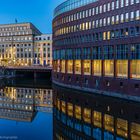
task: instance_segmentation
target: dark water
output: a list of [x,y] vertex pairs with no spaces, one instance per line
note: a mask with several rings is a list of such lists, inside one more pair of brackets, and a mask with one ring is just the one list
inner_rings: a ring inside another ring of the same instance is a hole
[[93,140],[131,140],[140,140],[140,104],[135,102],[118,99],[102,96],[98,96],[93,94],[85,93],[80,92],[62,88],[55,85],[52,85],[50,81],[46,80],[38,80],[34,81],[27,79],[16,79],[12,80],[6,81],[1,81],[0,96],[0,140],[8,139],[29,140]]

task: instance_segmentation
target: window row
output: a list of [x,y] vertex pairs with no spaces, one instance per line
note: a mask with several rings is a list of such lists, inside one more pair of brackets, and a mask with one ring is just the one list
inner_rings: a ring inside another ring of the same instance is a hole
[[27,41],[30,40],[28,41],[32,40],[32,37],[24,36],[26,37],[20,36],[22,37],[8,37],[0,38],[1,43],[2,42],[4,42],[8,41],[6,42],[11,41],[11,42],[14,41],[25,41],[23,40]]
[[0,36],[14,36],[23,35],[27,35],[31,34],[31,31],[23,31],[17,32],[13,31],[15,32],[0,32]]
[[115,15],[111,17],[106,17],[104,18],[91,21],[84,22],[79,24],[65,27],[59,29],[54,32],[55,36],[63,35],[65,34],[81,31],[90,30],[96,28],[112,25],[122,23],[131,21],[138,20],[140,19],[140,10],[134,11],[136,12],[132,11],[132,12],[119,15]]
[[[53,62],[53,68],[54,72],[58,72],[72,74],[82,74],[87,75],[102,76],[113,77],[128,78],[128,77],[133,78],[139,79],[140,77],[140,60],[132,60],[130,63],[130,68],[129,70],[128,64],[128,60],[115,60],[117,61],[111,60],[82,60],[84,61],[78,60],[74,60],[76,61],[70,60],[66,60],[68,61],[62,60],[58,60]],[[130,76],[128,75],[128,71],[130,71]]]
[[28,26],[17,26],[15,27],[0,27],[0,31],[13,31],[24,30],[28,29]]
[[[76,119],[80,121],[83,120],[85,124],[90,124],[94,126],[93,128],[97,128],[99,132],[99,128],[103,128],[107,131],[111,132],[112,133],[117,133],[118,136],[123,136],[121,137],[127,138],[129,134],[128,133],[132,134],[131,135],[131,140],[135,140],[140,138],[139,130],[140,128],[140,124],[132,122],[128,124],[128,120],[125,120],[121,118],[116,118],[113,116],[109,114],[103,114],[103,113],[96,110],[96,109],[94,110],[90,108],[83,107],[79,105],[71,103],[72,102],[66,102],[57,98],[55,102],[55,107],[54,114],[57,115],[57,119],[61,120],[64,124],[68,124],[66,122],[68,118],[69,117],[63,116],[66,115],[72,118],[73,118],[72,120],[75,122],[78,122],[74,120],[73,119],[75,118]],[[79,122],[75,127],[72,127],[75,125],[68,125],[68,127],[71,127],[76,129],[77,132],[77,130],[81,132],[84,131],[84,127],[83,130],[80,124],[83,124],[83,122]],[[97,134],[92,136],[96,139],[100,139],[101,133],[99,134],[98,132],[98,137]],[[89,127],[89,129],[89,133],[85,133],[90,136],[91,136],[91,132]],[[129,133],[129,124],[131,125],[130,128],[131,128]],[[108,139],[112,140],[115,138],[109,138]],[[73,123],[71,122],[71,124],[75,124]],[[109,105],[108,108],[110,108]],[[90,125],[87,126],[91,127],[90,126]],[[58,111],[60,112],[57,112]]]
[[61,39],[57,40],[54,41],[54,45],[58,47],[60,46],[73,45],[74,45],[92,42],[92,43],[98,41],[102,41],[114,39],[125,38],[131,37],[138,36],[140,35],[140,26],[134,26],[129,27],[121,28],[110,30],[111,31],[97,32],[91,33],[89,34],[77,35],[69,37],[65,37]]
[[101,47],[102,46],[98,46],[83,48],[70,49],[54,50],[53,53],[53,58],[54,60],[61,59],[140,59],[140,44],[132,44],[128,45],[126,44],[122,44],[120,45],[105,45]]
[[131,5],[140,3],[140,0],[116,0],[114,1],[110,2],[112,3],[107,3],[103,5],[98,6],[90,9],[81,11],[76,13],[62,18],[57,20],[58,21],[55,21],[53,26],[55,27],[56,26],[66,23],[78,20],[89,17],[103,13],[105,13],[116,9],[123,8],[123,7]]

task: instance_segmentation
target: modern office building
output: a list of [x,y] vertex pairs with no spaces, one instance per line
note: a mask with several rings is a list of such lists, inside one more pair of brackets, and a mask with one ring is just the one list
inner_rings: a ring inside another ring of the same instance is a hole
[[[52,43],[51,40],[51,35],[42,35],[42,33],[31,23],[16,23],[14,24],[8,24],[0,25],[0,65],[13,66],[30,66],[34,64],[36,59],[35,49],[39,47],[37,45],[36,47],[37,42],[36,38],[40,37],[39,36],[44,38],[45,37],[50,36],[50,41],[47,41],[46,39],[46,43],[50,42],[50,44],[43,47],[48,50],[48,46],[50,46],[50,52],[51,50]],[[44,52],[44,56],[46,54],[46,58],[41,55],[40,53],[40,57],[39,54],[38,55],[39,59],[42,59],[41,57],[42,57],[44,58],[43,59],[41,62],[38,61],[40,65],[51,64],[51,53],[49,53],[50,55],[49,59],[48,56],[48,54],[45,53],[49,52],[49,49],[48,51]],[[44,61],[44,64],[42,61],[45,60],[47,60],[47,62]],[[39,41],[41,41],[40,39]]]
[[140,0],[68,0],[56,8],[54,12],[53,29],[53,82],[60,85],[77,89],[103,94],[128,98],[128,94],[130,99],[135,97],[133,96],[139,96],[140,90]]

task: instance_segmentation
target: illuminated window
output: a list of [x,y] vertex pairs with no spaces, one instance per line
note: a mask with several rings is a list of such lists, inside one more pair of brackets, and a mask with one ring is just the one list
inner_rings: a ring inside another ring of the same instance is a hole
[[93,60],[93,71],[95,76],[101,76],[102,68],[102,60]]
[[103,32],[103,40],[106,40],[106,32]]
[[124,21],[124,14],[121,14],[121,18],[119,19],[121,19],[121,23],[125,22]]
[[60,60],[57,60],[57,72],[60,72]]
[[121,7],[124,7],[124,0],[121,0]]
[[140,124],[134,123],[132,123],[131,126],[131,140],[139,140],[140,138]]
[[93,117],[94,121],[93,122],[94,126],[101,128],[102,126],[102,116],[101,112],[94,111],[93,113]]
[[119,22],[119,15],[116,15],[116,24],[120,23]]
[[106,26],[106,18],[104,18],[103,21],[103,26]]
[[65,60],[61,60],[61,73],[65,73]]
[[129,13],[126,13],[125,16],[125,22],[128,22],[129,20]]
[[110,31],[108,31],[107,34],[107,40],[110,40]]
[[73,73],[73,60],[68,60],[67,63],[67,73]]
[[85,60],[83,61],[84,67],[84,75],[90,75],[91,71],[91,61],[89,60]]
[[55,61],[57,60],[53,61],[53,71],[56,72],[57,70],[57,61]]
[[130,5],[133,5],[134,4],[134,0],[130,0]]
[[81,107],[76,105],[75,106],[75,118],[81,120]]
[[115,18],[116,17],[112,16],[111,24],[114,25],[115,23]]
[[86,108],[84,108],[83,117],[84,121],[88,123],[91,123],[91,110]]
[[60,101],[61,100],[57,99],[57,107],[59,111],[60,109]]
[[104,63],[105,72],[105,76],[113,76],[114,74],[114,60],[105,60]]
[[132,60],[131,64],[132,74],[132,78],[140,78],[140,60]]
[[107,24],[110,25],[110,17],[108,17],[107,20]]
[[125,2],[125,6],[128,6],[129,4],[129,0],[126,0]]
[[127,78],[128,76],[128,60],[117,60],[117,75],[118,77],[122,77]]
[[67,107],[68,115],[72,117],[73,115],[73,104],[69,103],[68,102]]
[[119,7],[119,0],[116,0],[116,9],[120,8]]
[[81,74],[81,60],[75,60],[75,74]]
[[127,139],[128,133],[128,124],[127,120],[119,119],[118,117],[117,122],[117,129],[116,127],[117,131],[117,134],[123,137],[126,137]]
[[63,101],[61,101],[61,109],[63,113],[66,113],[66,103]]
[[114,120],[113,116],[112,116],[105,114],[104,117],[104,127],[107,131],[114,132]]
[[132,11],[130,16],[132,16],[130,18],[132,22],[134,19],[134,11],[133,13]]
[[140,11],[138,9],[136,12],[136,20],[139,20],[140,18]]

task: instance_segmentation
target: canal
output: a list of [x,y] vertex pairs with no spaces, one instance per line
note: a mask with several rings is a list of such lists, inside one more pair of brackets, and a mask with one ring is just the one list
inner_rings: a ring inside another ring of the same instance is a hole
[[38,80],[34,81],[30,79],[17,78],[19,79],[13,79],[6,81],[1,81],[0,88],[0,139],[5,140],[3,139],[34,140],[98,140],[140,140],[140,103],[113,98],[104,96],[96,95],[89,93],[81,93],[81,92],[63,88],[51,84],[51,81],[47,80]]

